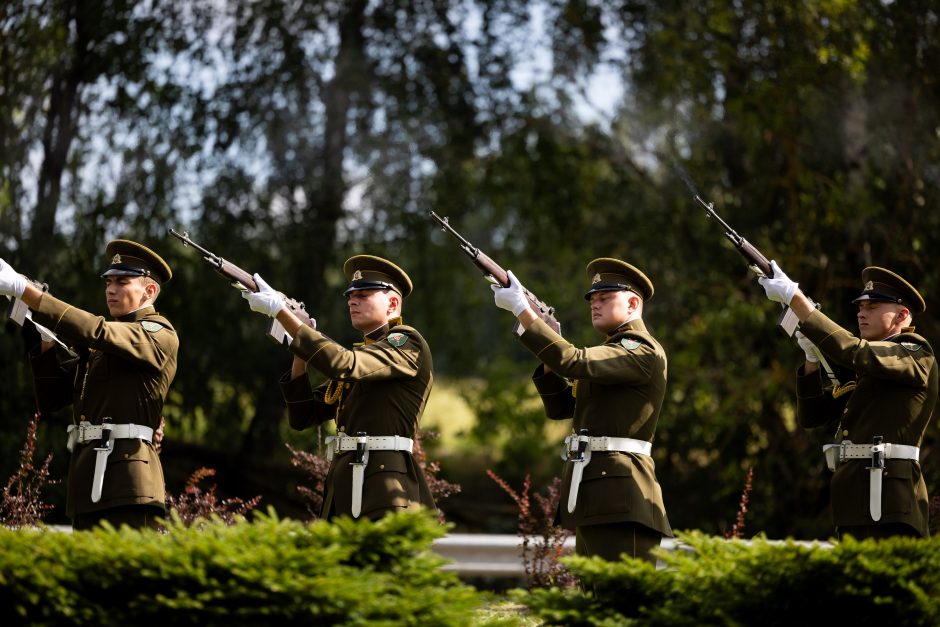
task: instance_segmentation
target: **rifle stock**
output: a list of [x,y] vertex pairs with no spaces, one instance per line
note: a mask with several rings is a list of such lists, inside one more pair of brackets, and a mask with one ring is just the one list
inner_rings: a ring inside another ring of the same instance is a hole
[[[459,243],[460,247],[471,260],[483,273],[486,279],[503,287],[508,287],[510,283],[508,272],[478,248],[474,246],[449,225],[448,217],[442,218],[433,211],[429,211],[430,217],[438,223],[444,231],[450,233]],[[523,287],[523,291],[531,307],[537,315],[557,333],[560,333],[560,324],[554,316],[555,309],[537,298],[534,293]]]
[[[197,244],[185,232],[181,233],[171,228],[169,233],[179,239],[185,246],[191,247],[198,251],[206,262],[219,274],[228,279],[232,286],[237,289],[258,292],[259,288],[251,274],[235,264],[226,260]],[[304,303],[281,294],[287,308],[305,324],[316,329],[316,321],[306,311]],[[276,319],[272,319],[267,333],[275,342],[282,344],[290,341],[290,337]]]

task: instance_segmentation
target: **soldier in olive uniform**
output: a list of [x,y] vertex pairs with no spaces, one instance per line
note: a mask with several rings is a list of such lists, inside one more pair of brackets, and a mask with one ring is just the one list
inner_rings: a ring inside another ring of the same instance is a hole
[[661,538],[672,535],[650,451],[666,387],[667,358],[662,347],[649,333],[642,319],[644,303],[654,295],[653,283],[637,268],[618,259],[601,258],[588,263],[587,275],[592,284],[584,297],[590,302],[592,326],[606,337],[601,345],[578,349],[552,330],[530,309],[521,285],[510,272],[510,287],[493,286],[497,306],[516,314],[522,328],[521,341],[542,363],[532,377],[550,419],[573,419],[574,434],[565,440],[568,462],[564,470],[559,516],[562,525],[576,530],[576,553],[600,556],[611,561],[623,554],[655,563],[651,550],[660,545]]
[[[803,427],[810,428],[836,425],[835,443],[824,447],[827,463],[834,472],[831,484],[831,505],[837,533],[861,538],[899,535],[928,536],[928,496],[919,461],[919,448],[935,407],[938,391],[938,368],[932,348],[924,337],[914,332],[912,315],[925,312],[925,302],[917,290],[901,277],[885,268],[867,267],[862,271],[863,291],[857,298],[859,338],[826,317],[773,262],[774,277],[760,279],[769,299],[789,305],[800,321],[798,340],[807,358],[797,373],[798,417]],[[828,361],[854,371],[856,380],[835,390],[818,366],[820,353]]]
[[[392,262],[371,255],[357,255],[347,260],[343,270],[350,283],[345,292],[352,326],[365,335],[362,344],[348,350],[299,320],[284,304],[282,295],[272,290],[258,275],[254,277],[261,291],[243,293],[253,310],[275,317],[292,337],[289,349],[294,355],[292,369],[280,380],[292,427],[301,430],[335,419],[337,435],[328,439],[331,464],[325,484],[326,492],[320,517],[328,519],[343,515],[376,519],[387,513],[421,506],[436,509],[425,476],[412,454],[413,440],[433,382],[430,348],[416,329],[401,322],[402,301],[412,292],[412,282],[406,273]],[[317,383],[324,376],[328,381]]]
[[68,427],[68,447],[71,453],[68,483],[67,513],[72,519],[75,530],[87,529],[102,521],[139,528],[156,526],[156,517],[164,515],[165,503],[164,478],[160,460],[153,444],[154,430],[160,426],[164,401],[177,367],[178,338],[171,324],[153,308],[162,285],[172,278],[171,269],[159,255],[139,243],[118,239],[108,243],[106,251],[110,264],[103,274],[107,307],[113,321],[88,313],[43,292],[0,260],[0,294],[15,296],[27,304],[43,342],[30,353],[38,403],[43,413],[73,405],[73,424]]

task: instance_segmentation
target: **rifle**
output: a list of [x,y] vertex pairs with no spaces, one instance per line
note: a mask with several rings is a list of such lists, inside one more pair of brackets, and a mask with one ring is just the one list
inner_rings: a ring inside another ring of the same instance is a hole
[[[686,183],[693,195],[695,201],[704,207],[707,217],[712,218],[720,224],[726,236],[748,263],[748,266],[756,275],[771,278],[773,277],[773,270],[769,260],[760,251],[737,232],[714,211],[714,203],[706,202],[701,196],[688,175],[674,162],[673,167],[678,176]],[[791,338],[795,335],[799,325],[799,319],[787,305],[783,305],[783,310],[777,322]],[[817,349],[816,353],[820,360],[820,364],[827,376],[833,384],[836,393],[843,387],[833,369],[825,357]]]
[[[449,225],[449,218],[441,218],[434,211],[430,211],[430,217],[440,225],[442,230],[451,234],[459,243],[460,247],[479,269],[483,272],[485,279],[493,283],[507,288],[511,283],[507,272],[478,248],[474,246]],[[555,309],[537,298],[532,292],[523,287],[523,292],[536,314],[557,333],[560,333],[560,324],[554,316]]]
[[[232,286],[242,291],[258,292],[259,289],[251,274],[234,264],[211,252],[193,241],[186,232],[180,233],[170,227],[169,233],[179,239],[184,245],[196,249],[207,263],[218,273],[230,281]],[[285,295],[281,294],[287,308],[305,324],[316,329],[316,321],[307,314],[304,303],[290,298]],[[272,319],[267,333],[277,344],[289,343],[293,340],[277,319]]]

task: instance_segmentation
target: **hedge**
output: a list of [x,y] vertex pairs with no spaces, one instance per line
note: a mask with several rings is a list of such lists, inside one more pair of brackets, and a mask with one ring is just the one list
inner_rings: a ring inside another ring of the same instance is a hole
[[194,528],[171,522],[167,532],[103,529],[70,533],[47,530],[0,530],[0,616],[5,624],[55,625],[72,624],[116,625],[137,624],[192,625],[270,625],[289,624],[346,625],[466,625],[482,603],[477,592],[440,568],[444,560],[430,551],[431,541],[447,532],[427,512],[406,512],[374,522],[345,520],[307,524],[277,518],[272,512],[228,526],[217,520]]
[[845,539],[831,548],[787,542],[772,542],[759,538],[749,542],[731,541],[690,532],[677,538],[693,550],[660,554],[667,567],[656,571],[652,565],[630,560],[612,562],[576,556],[562,559],[583,584],[579,590],[540,590],[515,596],[547,624],[620,626],[755,625],[770,627],[783,624],[940,626],[940,539],[894,538],[882,541]]

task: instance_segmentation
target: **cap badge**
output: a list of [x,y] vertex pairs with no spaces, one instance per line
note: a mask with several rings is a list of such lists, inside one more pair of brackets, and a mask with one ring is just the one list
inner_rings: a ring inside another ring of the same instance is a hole
[[868,281],[864,287],[864,291],[870,291],[874,289],[873,282],[874,281]]
[[115,254],[112,259],[111,262],[113,264],[121,264],[122,260],[120,254]]
[[601,277],[599,273],[595,273],[595,274],[592,279],[592,284],[596,284],[600,282],[601,282]]
[[362,273],[360,270],[356,270],[353,274],[351,280],[356,281],[361,280],[362,278]]

